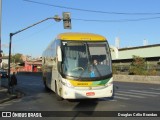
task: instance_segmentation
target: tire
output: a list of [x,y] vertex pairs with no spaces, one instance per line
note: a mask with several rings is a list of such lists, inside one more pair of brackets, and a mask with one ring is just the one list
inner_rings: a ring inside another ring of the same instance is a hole
[[112,100],[114,100],[115,94],[115,87],[117,86],[113,86],[113,93],[111,97],[109,98]]
[[46,83],[46,79],[47,78],[43,77],[43,81],[44,85],[46,91],[49,91],[50,90],[47,85]]

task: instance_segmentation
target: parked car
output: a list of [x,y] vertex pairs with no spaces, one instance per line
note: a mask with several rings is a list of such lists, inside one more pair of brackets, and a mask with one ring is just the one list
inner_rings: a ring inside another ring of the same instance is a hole
[[3,78],[7,78],[8,76],[7,72],[3,70],[0,70],[0,77]]

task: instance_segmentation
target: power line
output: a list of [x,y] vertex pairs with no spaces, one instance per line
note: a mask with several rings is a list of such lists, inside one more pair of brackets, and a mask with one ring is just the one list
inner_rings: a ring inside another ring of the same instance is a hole
[[[34,3],[48,6],[62,8],[76,10],[88,12],[101,13],[112,14],[116,14],[131,15],[153,15],[160,14],[160,13],[124,13],[114,12],[110,12],[100,11],[90,10],[75,8],[67,7],[63,6],[59,6],[51,4],[39,2],[34,1],[30,0],[22,0],[24,1]],[[91,22],[129,22],[140,21],[149,20],[156,19],[160,19],[160,17],[150,17],[148,18],[143,18],[131,19],[127,19],[111,20],[102,20],[90,19],[76,18],[72,18],[72,20],[76,20],[83,21],[88,22],[86,21]]]
[[103,20],[89,19],[85,19],[75,18],[71,18],[72,20],[76,20],[88,22],[132,22],[136,21],[134,22],[138,21],[151,20],[156,19],[160,19],[160,17],[151,17],[149,18],[145,18],[131,19],[127,19],[113,20]]
[[132,13],[118,12],[111,12],[103,11],[91,10],[87,9],[75,8],[63,6],[60,6],[47,3],[34,1],[30,0],[23,0],[23,1],[37,4],[48,6],[52,7],[61,8],[67,9],[80,11],[89,12],[95,13],[110,14],[125,15],[160,15],[160,13]]

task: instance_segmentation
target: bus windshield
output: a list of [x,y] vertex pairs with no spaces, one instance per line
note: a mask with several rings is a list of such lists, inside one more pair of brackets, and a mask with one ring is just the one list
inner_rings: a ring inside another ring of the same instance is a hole
[[63,42],[62,43],[63,58],[62,65],[62,71],[64,75],[80,79],[90,79],[94,78],[103,77],[111,74],[112,73],[111,64],[111,59],[109,49],[107,42],[77,42],[71,41],[65,42],[67,41]]

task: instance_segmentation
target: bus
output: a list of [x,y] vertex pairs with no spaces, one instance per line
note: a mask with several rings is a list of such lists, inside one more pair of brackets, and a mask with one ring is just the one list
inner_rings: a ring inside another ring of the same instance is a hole
[[43,82],[46,89],[50,89],[55,92],[58,100],[69,99],[77,99],[96,98],[113,97],[113,84],[112,67],[110,50],[109,45],[106,38],[100,35],[91,33],[70,33],[62,33],[57,36],[55,40],[51,42],[42,55],[42,70]]

